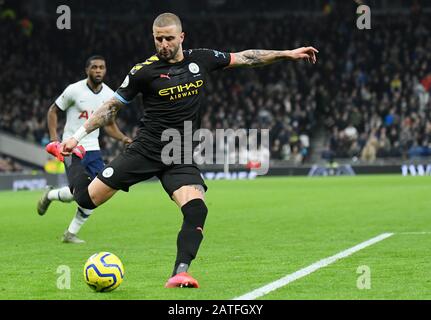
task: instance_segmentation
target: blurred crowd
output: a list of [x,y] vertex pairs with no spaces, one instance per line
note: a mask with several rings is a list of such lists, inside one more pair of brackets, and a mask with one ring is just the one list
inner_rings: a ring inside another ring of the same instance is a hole
[[431,102],[429,98],[431,86],[431,43],[428,38],[431,30],[430,15],[395,16],[397,15],[374,17],[372,30],[351,32],[341,27],[330,30],[330,34],[339,41],[340,47],[333,52],[337,59],[325,61],[331,71],[329,86],[319,86],[319,97],[324,99],[322,117],[329,136],[324,157],[329,159],[347,157],[373,163],[378,158],[394,157],[411,158],[431,155]]
[[[373,21],[372,30],[357,30],[354,16],[329,14],[321,16],[309,16],[289,15],[273,17],[258,16],[229,18],[213,17],[183,19],[183,28],[186,34],[184,48],[209,48],[232,52],[248,49],[281,49],[312,45],[320,50],[316,66],[305,62],[276,64],[259,68],[218,71],[209,79],[202,116],[202,126],[211,130],[222,128],[270,128],[270,157],[300,164],[309,159],[312,134],[318,124],[326,128],[328,142],[323,157],[356,157],[371,161],[377,157],[422,155],[429,152],[431,125],[429,92],[431,85],[430,61],[431,55],[431,43],[428,39],[431,21],[427,16],[418,17],[378,16]],[[108,73],[105,82],[115,90],[135,63],[143,61],[154,53],[151,25],[154,17],[141,18],[137,21],[107,19],[103,17],[91,20],[80,17],[72,20],[72,30],[57,30],[55,14],[51,19],[31,20],[31,30],[26,29],[12,17],[0,17],[0,59],[3,63],[0,78],[0,129],[41,145],[49,142],[46,120],[47,109],[68,84],[83,79],[85,59],[94,54],[101,54],[107,58]],[[131,106],[120,111],[118,122],[121,129],[131,136],[135,134],[142,108],[140,99],[136,99]],[[102,133],[101,144],[108,161],[124,148]],[[64,123],[64,117],[59,123],[60,131]]]
[[23,170],[23,167],[12,159],[10,157],[0,154],[0,173],[5,172],[19,172]]

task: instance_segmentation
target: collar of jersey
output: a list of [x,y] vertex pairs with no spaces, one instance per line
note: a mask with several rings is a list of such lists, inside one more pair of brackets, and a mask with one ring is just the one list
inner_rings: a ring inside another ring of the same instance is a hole
[[101,88],[98,92],[94,92],[90,86],[89,86],[87,81],[86,80],[86,85],[88,88],[92,93],[97,95],[98,94],[103,90],[103,82]]

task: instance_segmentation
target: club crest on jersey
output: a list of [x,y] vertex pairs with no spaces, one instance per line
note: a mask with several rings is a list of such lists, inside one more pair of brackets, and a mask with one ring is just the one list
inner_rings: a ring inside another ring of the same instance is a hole
[[199,72],[199,66],[195,63],[190,63],[188,67],[190,72],[195,74]]
[[111,167],[107,167],[109,168],[104,169],[102,173],[103,177],[108,178],[109,178],[113,175],[114,171],[115,170]]
[[129,83],[129,76],[127,75],[120,87],[123,88],[127,87]]

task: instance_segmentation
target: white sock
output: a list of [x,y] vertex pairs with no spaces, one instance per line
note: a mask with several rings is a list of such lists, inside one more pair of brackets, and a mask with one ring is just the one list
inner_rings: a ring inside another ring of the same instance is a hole
[[83,224],[87,221],[89,216],[92,214],[93,210],[81,208],[82,207],[78,207],[75,216],[71,222],[68,228],[68,231],[76,235],[80,230]]
[[63,202],[69,202],[73,201],[73,196],[71,192],[70,193],[70,188],[67,186],[57,189],[54,189],[48,192],[48,199],[51,200],[57,200]]

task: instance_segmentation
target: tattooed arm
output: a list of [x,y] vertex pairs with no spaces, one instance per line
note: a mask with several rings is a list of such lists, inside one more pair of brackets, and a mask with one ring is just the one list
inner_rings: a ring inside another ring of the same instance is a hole
[[124,104],[114,97],[104,103],[93,113],[89,119],[87,119],[83,126],[76,131],[72,137],[61,143],[61,153],[66,156],[70,154],[73,148],[77,146],[79,141],[88,134],[99,128],[112,123],[115,118],[118,111]]
[[103,103],[101,107],[97,109],[87,121],[83,125],[87,134],[88,134],[97,129],[104,126],[112,123],[115,118],[118,111],[124,104],[114,97]]
[[315,54],[319,51],[312,47],[302,47],[292,50],[285,50],[281,51],[271,50],[248,50],[230,54],[232,55],[231,60],[229,67],[240,67],[244,66],[251,67],[256,67],[265,65],[284,60],[297,60],[306,59],[308,62],[315,63],[317,59]]

